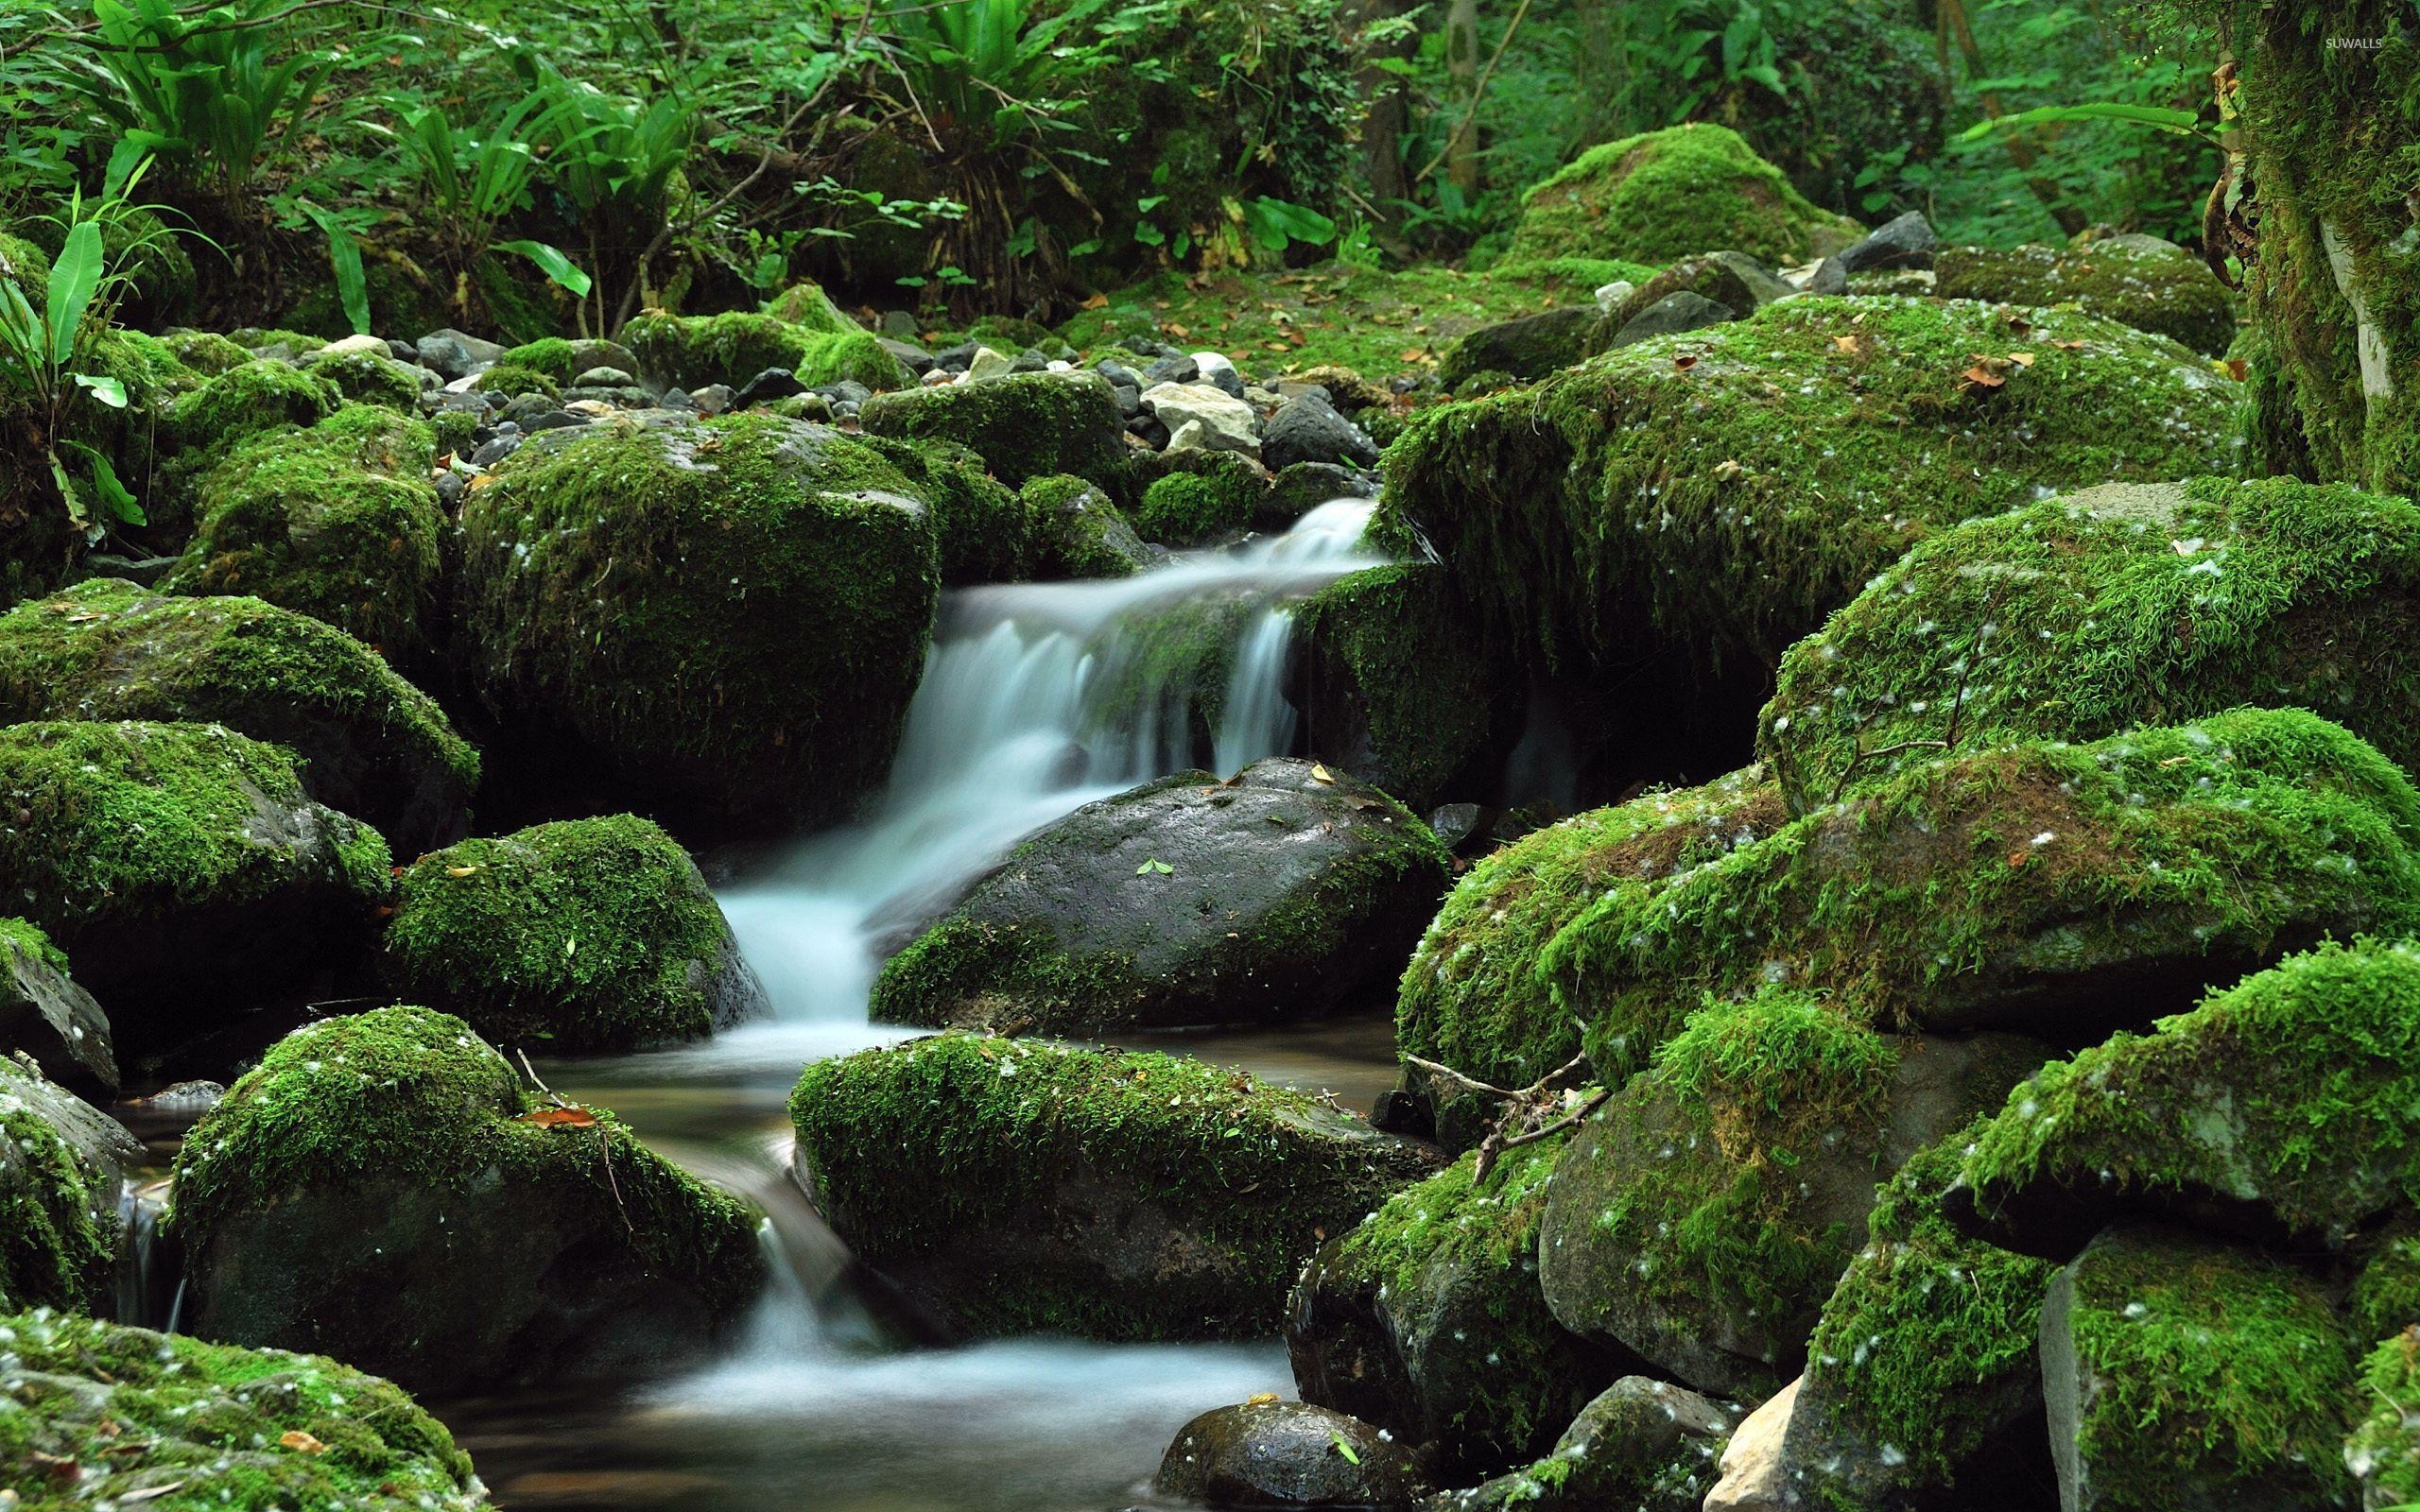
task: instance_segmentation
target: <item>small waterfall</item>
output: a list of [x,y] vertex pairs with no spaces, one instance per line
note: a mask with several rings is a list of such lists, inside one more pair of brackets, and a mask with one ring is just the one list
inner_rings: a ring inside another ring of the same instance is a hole
[[165,1177],[146,1182],[123,1181],[117,1208],[123,1238],[113,1293],[112,1316],[117,1322],[172,1332],[182,1293],[182,1263],[175,1246],[161,1232],[170,1184]]
[[1282,684],[1292,638],[1292,617],[1285,606],[1263,609],[1236,650],[1223,701],[1217,739],[1215,766],[1221,776],[1230,775],[1262,756],[1289,750],[1299,720],[1297,712],[1283,695]]

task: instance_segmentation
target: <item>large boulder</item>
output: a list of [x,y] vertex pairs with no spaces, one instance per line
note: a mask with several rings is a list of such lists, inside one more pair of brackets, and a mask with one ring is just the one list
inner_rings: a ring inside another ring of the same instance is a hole
[[1967,246],[1940,249],[1935,255],[1936,293],[1942,298],[2031,306],[2074,305],[2086,312],[2166,336],[2214,358],[2226,353],[2238,335],[2237,300],[2198,253],[2155,237],[2130,233],[2064,249],[2035,244],[2004,249]]
[[2024,321],[1978,303],[1805,297],[1772,303],[1740,321],[1621,348],[1521,391],[1426,411],[1387,452],[1389,485],[1373,534],[1415,552],[1424,544],[1443,559],[1491,637],[1561,666],[1602,664],[1659,673],[1689,696],[1704,674],[1741,663],[1758,674],[1884,567],[1933,530],[2036,501],[2047,490],[2228,471],[2234,387],[2179,346],[2112,322],[2068,312],[2031,312]]
[[1482,654],[1443,569],[1415,562],[1365,569],[1322,589],[1291,609],[1297,649],[1288,672],[1292,701],[1305,712],[1310,751],[1328,765],[1383,789],[1423,812],[1459,782],[1478,787],[1492,758],[1501,756],[1517,726],[1519,684]]
[[1390,1193],[1433,1172],[1435,1158],[1420,1146],[1379,1134],[1330,1103],[1190,1059],[950,1034],[808,1065],[790,1100],[801,1178],[827,1220],[856,1255],[954,1330],[976,1334],[1053,1332],[1122,1339],[1266,1336],[1279,1326],[1290,1284],[1322,1241],[1355,1225]]
[[513,753],[530,774],[589,766],[710,829],[752,822],[830,819],[883,779],[922,667],[939,591],[932,514],[895,468],[835,430],[753,412],[724,421],[542,433],[463,504],[458,635],[484,696],[499,716],[524,722]]
[[2238,710],[2183,727],[2139,730],[2085,746],[2031,743],[1933,763],[1822,809],[1715,864],[1659,884],[1613,886],[1548,944],[1542,960],[1562,1003],[1581,1017],[1600,1074],[1643,1059],[1702,992],[1733,997],[1774,983],[1831,994],[1839,1007],[1880,1027],[1958,1032],[2012,1027],[2072,1047],[2190,1005],[2202,991],[2334,933],[2406,931],[2420,921],[2420,796],[2398,767],[2343,730],[2303,711]]
[[187,1248],[186,1328],[215,1341],[329,1352],[427,1393],[655,1368],[702,1353],[759,1293],[765,1277],[752,1209],[697,1182],[651,1152],[607,1112],[536,1105],[509,1063],[458,1019],[419,1007],[394,1007],[313,1023],[283,1039],[189,1133],[177,1160],[170,1225]]
[[104,1010],[86,989],[72,979],[69,960],[40,929],[20,919],[0,918],[0,1055],[25,1057],[50,1080],[113,1094],[120,1085],[112,1035]]
[[12,1058],[0,1057],[0,1313],[37,1306],[89,1312],[109,1297],[117,1265],[120,1237],[119,1194],[123,1177],[143,1164],[144,1150],[117,1123]]
[[255,357],[216,374],[176,401],[171,413],[171,432],[182,448],[201,450],[222,449],[248,436],[314,425],[333,413],[342,401],[332,386],[285,361],[272,357]]
[[1372,1426],[1345,1415],[1300,1402],[1258,1400],[1204,1413],[1184,1425],[1166,1452],[1152,1487],[1164,1497],[1241,1512],[1336,1507],[1366,1512],[1400,1512],[1421,1500],[1427,1488],[1419,1463],[1409,1449]]
[[1482,1184],[1474,1181],[1476,1156],[1396,1194],[1356,1228],[1323,1247],[1304,1273],[1290,1300],[1287,1333],[1298,1389],[1305,1400],[1351,1414],[1425,1450],[1440,1472],[1490,1470],[1540,1458],[1575,1417],[1617,1374],[1616,1359],[1561,1329],[1547,1309],[1538,1280],[1539,1226],[1562,1143],[1557,1139],[1509,1151]]
[[1445,853],[1423,822],[1379,791],[1306,761],[1273,757],[1223,782],[1205,771],[1182,772],[1085,806],[1025,841],[929,931],[886,965],[873,990],[876,1019],[914,1024],[1017,1024],[1053,1033],[1228,1023],[1316,1014],[1342,1004],[1395,969],[1445,885]]
[[1467,333],[1448,346],[1439,361],[1438,383],[1449,392],[1458,391],[1469,379],[1492,373],[1526,383],[1579,362],[1603,349],[1602,327],[1606,312],[1592,303],[1561,307],[1517,317]]
[[1508,255],[1519,261],[1582,256],[1658,265],[1713,248],[1734,249],[1773,266],[1791,266],[1846,246],[1861,233],[1855,222],[1813,205],[1736,132],[1720,125],[1693,123],[1596,146],[1525,193]]
[[1824,1301],[1858,1246],[1880,1180],[1924,1144],[1974,1120],[2048,1056],[2047,1047],[2014,1035],[1893,1039],[1859,1025],[1817,998],[1775,988],[1739,1004],[1710,1004],[1574,1137],[1548,1188],[1538,1241],[1544,1296],[1555,1318],[1573,1332],[1622,1347],[1695,1388],[1728,1396],[1768,1395],[1800,1372]]
[[248,594],[334,625],[403,662],[429,650],[428,627],[438,591],[443,514],[430,478],[434,434],[419,421],[372,405],[347,405],[304,430],[278,428],[236,445],[199,478],[196,536],[161,586],[166,592],[193,594]]
[[874,335],[850,322],[845,329],[824,329],[768,314],[736,312],[693,318],[654,312],[639,316],[624,325],[619,337],[638,361],[637,376],[652,389],[697,388],[718,383],[737,388],[767,369],[787,370],[803,387],[815,389],[851,380],[876,390],[903,387],[909,375]]
[[2182,1230],[2137,1223],[2111,1227],[2051,1280],[2041,1313],[2040,1353],[2050,1444],[2065,1512],[2296,1512],[2347,1506],[2351,1479],[2340,1452],[2355,1381],[2353,1350],[2320,1282],[2286,1263]]
[[1428,1512],[1597,1512],[1607,1507],[1648,1512],[1699,1512],[1715,1481],[1718,1459],[1740,1418],[1737,1409],[1669,1383],[1642,1376],[1628,1376],[1615,1383],[1585,1406],[1547,1453],[1530,1465],[1471,1488],[1440,1494],[1426,1504]]
[[1950,1506],[1968,1497],[2003,1496],[2012,1506],[2028,1503],[2021,1488],[2042,1478],[2045,1463],[2040,1371],[2036,1353],[2039,1312],[2051,1265],[1971,1238],[1950,1225],[1940,1207],[1977,1129],[1972,1125],[1932,1143],[1907,1161],[1880,1191],[1868,1222],[1867,1237],[1824,1303],[1774,1465],[1788,1508]]
[[313,799],[374,824],[407,854],[452,841],[468,828],[468,801],[479,779],[479,754],[460,737],[439,706],[359,641],[313,618],[250,597],[189,597],[155,593],[123,580],[95,579],[0,615],[0,723],[62,718],[208,722],[286,747],[302,759],[299,775]]
[[[1397,1002],[1397,1044],[1402,1053],[1442,1063],[1482,1082],[1507,1088],[1526,1086],[1570,1060],[1581,1050],[1581,1028],[1538,969],[1539,956],[1559,933],[1611,889],[1625,883],[1656,883],[1695,869],[1775,833],[1789,818],[1777,791],[1759,768],[1751,768],[1701,787],[1651,793],[1616,807],[1589,811],[1534,832],[1478,862],[1457,885],[1426,929],[1401,979]],[[1453,1146],[1468,1145],[1477,1136],[1456,1133],[1447,1092],[1436,1090],[1439,1135]]]
[[489,1504],[487,1491],[444,1427],[393,1384],[332,1360],[274,1350],[246,1349],[46,1311],[0,1317],[0,1432],[11,1452],[0,1466],[0,1490],[31,1508],[92,1505],[224,1508],[229,1512],[273,1512],[279,1508],[344,1508],[354,1512],[472,1512]]
[[991,475],[982,458],[964,446],[943,441],[914,441],[862,433],[857,438],[898,469],[935,514],[941,580],[950,586],[1022,580],[1033,574],[1038,548],[1037,532],[1024,497]]
[[2009,1247],[2065,1261],[2111,1218],[2139,1212],[2319,1252],[2343,1248],[2420,1200],[2420,946],[2367,940],[2354,946],[2329,945],[2247,978],[2144,1035],[2122,1034],[2046,1069],[2011,1093],[2006,1108],[1971,1142],[1949,1211],[1963,1226]]
[[1055,473],[1029,479],[1019,490],[1018,501],[1028,527],[1032,576],[1044,579],[1131,576],[1165,559],[1165,554],[1145,541],[1103,487],[1073,474]]
[[497,838],[469,839],[422,858],[402,873],[385,940],[385,974],[400,998],[459,1016],[483,1037],[504,1045],[541,1043],[556,1053],[592,1053],[699,1039],[768,1010],[764,989],[744,960],[721,911],[687,852],[653,822],[631,815],[546,823]]
[[1098,373],[1026,373],[877,395],[866,403],[858,417],[867,431],[878,435],[958,442],[981,455],[995,476],[1012,488],[1034,479],[1063,473],[1082,477],[1122,499],[1128,490],[1128,449],[1114,387]]
[[1917,546],[1786,655],[1758,734],[1762,752],[1802,810],[1951,748],[1969,751],[2028,739],[2098,740],[2140,724],[2177,723],[2250,702],[2306,707],[2342,723],[2410,770],[2420,770],[2420,675],[2405,670],[2405,648],[2420,638],[2420,510],[2403,500],[2284,479],[2101,486],[1945,531]]
[[234,1015],[337,985],[368,946],[374,914],[390,886],[389,850],[375,831],[308,798],[288,752],[212,725],[47,722],[0,728],[0,895],[21,900],[24,913],[76,961],[78,978],[109,1011],[121,1060],[141,1058],[217,1028]]

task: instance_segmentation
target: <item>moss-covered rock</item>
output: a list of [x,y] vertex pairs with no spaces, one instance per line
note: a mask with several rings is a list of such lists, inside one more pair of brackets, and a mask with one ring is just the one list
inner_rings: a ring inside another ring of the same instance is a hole
[[2011,1463],[2040,1454],[2041,1377],[2036,1349],[2040,1305],[2053,1267],[1962,1234],[1943,1216],[1939,1198],[1953,1183],[1979,1124],[1933,1142],[1908,1160],[1877,1194],[1863,1246],[1851,1260],[1823,1309],[1783,1441],[1784,1475],[1811,1507],[1946,1505],[1959,1497],[1987,1496]]
[[1378,1134],[1332,1104],[1194,1060],[951,1034],[808,1065],[790,1099],[801,1172],[823,1214],[856,1255],[959,1329],[977,1334],[1047,1331],[1123,1339],[1266,1336],[1280,1325],[1289,1286],[1324,1234],[1342,1233],[1392,1191],[1432,1172],[1435,1160],[1417,1146]]
[[1616,1382],[1584,1407],[1547,1454],[1533,1463],[1472,1488],[1441,1494],[1425,1504],[1428,1512],[1595,1512],[1606,1508],[1656,1512],[1699,1512],[1716,1481],[1718,1460],[1739,1418],[1737,1409],[1663,1381],[1631,1375]]
[[1249,460],[1231,453],[1204,453],[1204,458],[1222,458],[1226,461],[1196,471],[1169,471],[1144,489],[1132,515],[1135,530],[1146,541],[1172,547],[1189,546],[1236,533],[1250,524],[1268,489],[1265,480]]
[[476,391],[513,399],[528,393],[538,395],[551,404],[562,400],[563,384],[545,371],[500,360],[474,377],[470,387]]
[[965,445],[983,457],[995,476],[1013,488],[1054,474],[1073,474],[1099,486],[1118,500],[1127,497],[1129,483],[1128,447],[1113,387],[1096,372],[1042,372],[880,394],[866,403],[858,417],[868,432],[914,439],[943,439]]
[[253,352],[222,334],[190,329],[177,329],[166,332],[159,337],[165,350],[191,371],[205,378],[217,376],[252,359]]
[[[1534,832],[1479,862],[1456,886],[1427,928],[1403,975],[1397,997],[1397,1044],[1403,1053],[1443,1063],[1488,1084],[1525,1087],[1569,1060],[1581,1049],[1581,1025],[1555,998],[1538,960],[1552,938],[1610,889],[1625,883],[1649,884],[1685,874],[1774,833],[1789,818],[1777,791],[1760,768],[1751,768],[1703,787],[1649,794],[1616,807],[1591,811]],[[1469,1143],[1453,1131],[1461,1122],[1440,1107],[1440,1134],[1452,1146]]]
[[1239,1509],[1347,1508],[1404,1512],[1427,1490],[1423,1469],[1414,1453],[1381,1431],[1345,1415],[1305,1403],[1257,1400],[1201,1414],[1182,1427],[1164,1456],[1152,1487],[1158,1494],[1192,1504]]
[[2172,343],[2084,314],[2031,312],[2022,319],[1979,303],[1807,297],[1772,303],[1743,321],[1623,347],[1523,391],[1426,411],[1390,450],[1378,535],[1434,547],[1493,636],[1566,666],[1662,661],[1705,670],[1737,659],[1766,667],[1878,571],[1933,530],[2034,501],[2050,489],[2228,471],[2234,386]]
[[1018,492],[1030,533],[1030,560],[1034,576],[1046,578],[1090,578],[1129,576],[1152,565],[1163,557],[1144,542],[1106,490],[1083,478],[1066,474],[1051,474],[1028,480]]
[[[87,1503],[147,1504],[164,1512],[281,1512],[296,1508],[345,1508],[354,1512],[470,1512],[488,1504],[487,1492],[443,1426],[392,1384],[325,1358],[233,1348],[43,1311],[0,1319],[0,1486],[34,1510]],[[56,1466],[78,1467],[73,1491],[62,1491]]]
[[197,1335],[237,1344],[324,1349],[429,1393],[654,1366],[700,1352],[752,1301],[764,1280],[752,1209],[687,1177],[648,1150],[608,1112],[536,1107],[505,1059],[456,1018],[419,1007],[396,1007],[313,1023],[282,1040],[190,1132],[178,1158],[171,1224],[187,1246],[188,1325]]
[[[122,1178],[143,1163],[143,1148],[112,1120],[11,1058],[0,1057],[0,1312],[37,1307],[89,1311],[106,1299],[114,1276],[120,1234],[118,1195]],[[0,1452],[8,1448],[9,1418],[0,1410]]]
[[78,977],[110,1009],[121,1055],[141,1054],[217,1026],[224,1017],[274,1002],[344,966],[367,942],[372,915],[389,888],[388,847],[374,831],[307,798],[289,753],[218,727],[193,724],[42,722],[0,727],[0,890],[76,961]]
[[1457,392],[1472,378],[1495,372],[1516,381],[1530,382],[1585,359],[1603,348],[1605,312],[1591,303],[1561,307],[1514,318],[1468,333],[1447,348],[1437,367],[1438,383],[1449,392]]
[[2206,1508],[2339,1508],[2347,1505],[2350,1478],[2340,1452],[2354,1380],[2354,1355],[2319,1283],[2286,1264],[2185,1231],[2131,1223],[2107,1229],[2050,1282],[2042,1311],[2040,1350],[2052,1453],[2058,1467],[2061,1505],[2081,1512],[2149,1512]]
[[1893,1040],[1865,1027],[1811,995],[1781,988],[1737,1003],[1709,1003],[1571,1141],[1548,1191],[1538,1241],[1544,1298],[1564,1328],[1627,1349],[1696,1388],[1726,1395],[1768,1395],[1798,1373],[1825,1298],[1857,1247],[1880,1183],[1920,1146],[1974,1120],[2048,1056],[2048,1047],[2015,1036]]
[[1596,146],[1526,193],[1508,255],[1519,261],[1586,256],[1657,265],[1692,253],[1719,249],[1738,250],[1772,266],[1791,266],[1845,245],[1859,233],[1856,223],[1812,205],[1736,132],[1722,126],[1695,123]]
[[2420,798],[2397,767],[2343,730],[2304,712],[2241,710],[2188,726],[2138,731],[2089,745],[2031,744],[1935,763],[1815,813],[1721,859],[1662,884],[1615,885],[1556,936],[1542,958],[1562,1004],[1587,1022],[1585,1042],[1603,1074],[1638,1061],[1670,1032],[1683,1006],[1702,991],[1735,997],[1774,983],[1833,993],[1837,1006],[1880,1028],[2018,1027],[2072,1047],[2190,1005],[2199,992],[2334,932],[2403,931],[2420,919]]
[[845,330],[822,330],[768,314],[734,312],[709,316],[642,315],[625,325],[618,337],[639,360],[638,378],[651,387],[695,388],[717,383],[738,387],[768,369],[788,369],[806,387],[820,387],[851,379],[877,391],[900,387],[908,380],[904,367],[881,346],[877,337],[850,322]]
[[114,1095],[119,1084],[112,1035],[106,1014],[93,996],[70,976],[70,962],[41,929],[21,919],[0,918],[0,1053],[27,1059],[46,1078],[79,1088]]
[[1481,769],[1510,743],[1518,714],[1518,683],[1482,654],[1468,615],[1443,569],[1423,563],[1383,566],[1353,574],[1309,596],[1291,610],[1299,649],[1292,699],[1305,713],[1311,749],[1328,763],[1425,810],[1458,782],[1482,782]]
[[2305,1250],[2341,1248],[2420,1197],[2420,947],[2370,941],[2326,946],[2248,978],[2142,1036],[2123,1034],[2047,1069],[2011,1093],[2007,1107],[1972,1143],[1949,1210],[1956,1220],[2008,1246],[2063,1261],[2114,1215],[2138,1211],[2265,1239],[2290,1239]]
[[1920,544],[1783,658],[1776,692],[1760,720],[1759,746],[1797,807],[1811,807],[1951,748],[1969,751],[2028,739],[2096,740],[2140,724],[2175,723],[2246,703],[2306,707],[2341,722],[2411,771],[2420,767],[2420,508],[2343,486],[2207,479],[2183,484],[2105,486],[1956,527]]
[[1297,1284],[1288,1306],[1288,1345],[1303,1400],[1376,1423],[1409,1445],[1425,1447],[1441,1473],[1488,1470],[1538,1458],[1616,1373],[1614,1360],[1557,1326],[1538,1281],[1538,1234],[1548,1185],[1564,1144],[1559,1138],[1508,1152],[1482,1185],[1474,1182],[1476,1156],[1394,1195],[1349,1233],[1324,1246]]
[[301,779],[313,799],[372,823],[411,853],[454,840],[468,829],[467,803],[479,780],[479,754],[458,735],[441,709],[360,642],[316,620],[253,598],[166,596],[122,580],[94,579],[0,616],[0,723],[63,718],[209,722],[286,747],[302,757]]
[[2420,1324],[2414,1324],[2378,1344],[2360,1364],[2356,1389],[2355,1425],[2343,1447],[2343,1461],[2363,1508],[2386,1508],[2420,1501]]
[[829,428],[752,414],[697,423],[604,426],[541,434],[463,505],[458,638],[491,707],[523,725],[523,760],[580,761],[709,828],[750,816],[780,822],[835,817],[883,778],[923,665],[938,593],[936,523],[906,477],[876,455]]
[[557,1052],[596,1052],[694,1040],[765,1010],[763,988],[748,967],[715,900],[687,853],[654,823],[632,816],[545,823],[501,838],[466,840],[422,858],[403,872],[385,940],[385,974],[400,997],[460,1016],[480,1035],[507,1045],[542,1041]]
[[838,333],[856,332],[863,329],[833,301],[820,284],[810,280],[800,280],[775,296],[766,306],[766,313],[777,318],[815,331]]
[[929,503],[935,517],[942,583],[952,586],[1021,580],[1031,575],[1036,549],[1031,514],[1020,494],[991,476],[982,458],[968,448],[947,441],[917,441],[861,433],[856,438],[899,470]]
[[589,338],[568,338],[550,336],[510,348],[497,360],[496,366],[539,372],[559,386],[570,385],[584,372],[598,367],[610,367],[635,376],[638,365],[636,355],[619,342]]
[[216,375],[176,403],[171,417],[174,433],[183,447],[219,448],[250,435],[314,425],[334,412],[342,399],[332,385],[287,362],[272,358],[255,358]]
[[407,415],[416,414],[423,385],[419,374],[384,352],[358,350],[342,352],[324,349],[299,363],[302,370],[327,383],[344,402],[379,405]]
[[914,1024],[1020,1025],[1058,1034],[1132,1027],[1236,1023],[1323,1012],[1390,974],[1433,906],[1445,880],[1445,852],[1420,819],[1374,789],[1297,759],[1270,758],[1223,782],[1208,772],[1184,771],[1085,806],[1024,842],[929,931],[885,966],[872,995],[876,1019]]
[[428,475],[436,442],[427,425],[381,406],[350,404],[307,429],[265,435],[236,447],[199,480],[196,536],[162,586],[173,593],[250,595],[334,625],[406,665],[429,654],[429,622],[438,592],[443,515]]
[[1940,298],[2043,307],[2067,304],[2144,331],[2165,335],[2214,358],[2226,353],[2237,334],[2236,300],[2204,262],[2181,247],[2152,237],[2134,235],[2093,241],[2068,249],[2036,244],[2005,249],[1968,246],[1940,249],[1935,257],[1936,291]]

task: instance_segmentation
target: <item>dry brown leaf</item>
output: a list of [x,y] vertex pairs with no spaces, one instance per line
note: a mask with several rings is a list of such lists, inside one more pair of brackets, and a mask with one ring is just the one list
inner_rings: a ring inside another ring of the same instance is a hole
[[451,866],[445,868],[448,876],[458,878],[471,876],[481,868],[477,864],[459,866]]
[[1322,765],[1315,763],[1312,767],[1311,774],[1314,781],[1322,783],[1332,783],[1335,780],[1332,774]]
[[2244,359],[2230,359],[2224,360],[2222,367],[2232,380],[2239,383],[2246,381],[2248,374],[2248,364]]
[[574,1107],[557,1108],[548,1107],[536,1109],[521,1116],[520,1121],[527,1122],[542,1127],[564,1127],[580,1128],[596,1126],[597,1120],[594,1112],[586,1108]]
[[1700,359],[1695,353],[1676,355],[1673,360],[1676,370],[1686,370],[1694,367]]
[[1841,352],[1854,354],[1860,351],[1860,338],[1854,335],[1839,335],[1832,338],[1834,346]]
[[2028,352],[2017,352],[2007,354],[2007,360],[2020,367],[2029,368],[2032,365],[2035,359],[2034,354]]
[[1105,292],[1097,292],[1082,302],[1081,308],[1088,310],[1096,310],[1108,307],[1111,301]]
[[317,1454],[324,1452],[327,1446],[309,1433],[299,1429],[285,1431],[277,1441],[281,1446],[302,1453]]

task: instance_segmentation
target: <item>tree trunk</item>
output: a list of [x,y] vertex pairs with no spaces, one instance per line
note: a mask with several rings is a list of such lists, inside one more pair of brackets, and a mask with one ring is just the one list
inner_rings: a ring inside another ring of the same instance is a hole
[[2236,115],[2236,175],[2215,198],[2208,227],[2240,254],[2249,240],[2244,277],[2253,317],[2253,464],[2402,494],[2420,490],[2420,190],[2407,161],[2420,131],[2420,27],[2407,0],[2309,0],[2292,6],[2225,0],[2218,7],[2237,86],[2221,102]]
[[[1408,111],[1401,78],[1378,67],[1364,67],[1360,84],[1371,103],[1363,125],[1362,152],[1365,178],[1373,205],[1392,221],[1397,217],[1396,204],[1411,198],[1400,141],[1408,124]],[[1396,0],[1361,0],[1359,21],[1364,27],[1397,14]],[[1408,60],[1412,52],[1413,39],[1409,35],[1371,55]]]
[[1480,188],[1480,169],[1478,144],[1477,98],[1478,84],[1478,0],[1450,0],[1445,22],[1446,51],[1455,129],[1446,149],[1446,166],[1449,180],[1468,200],[1477,198]]

